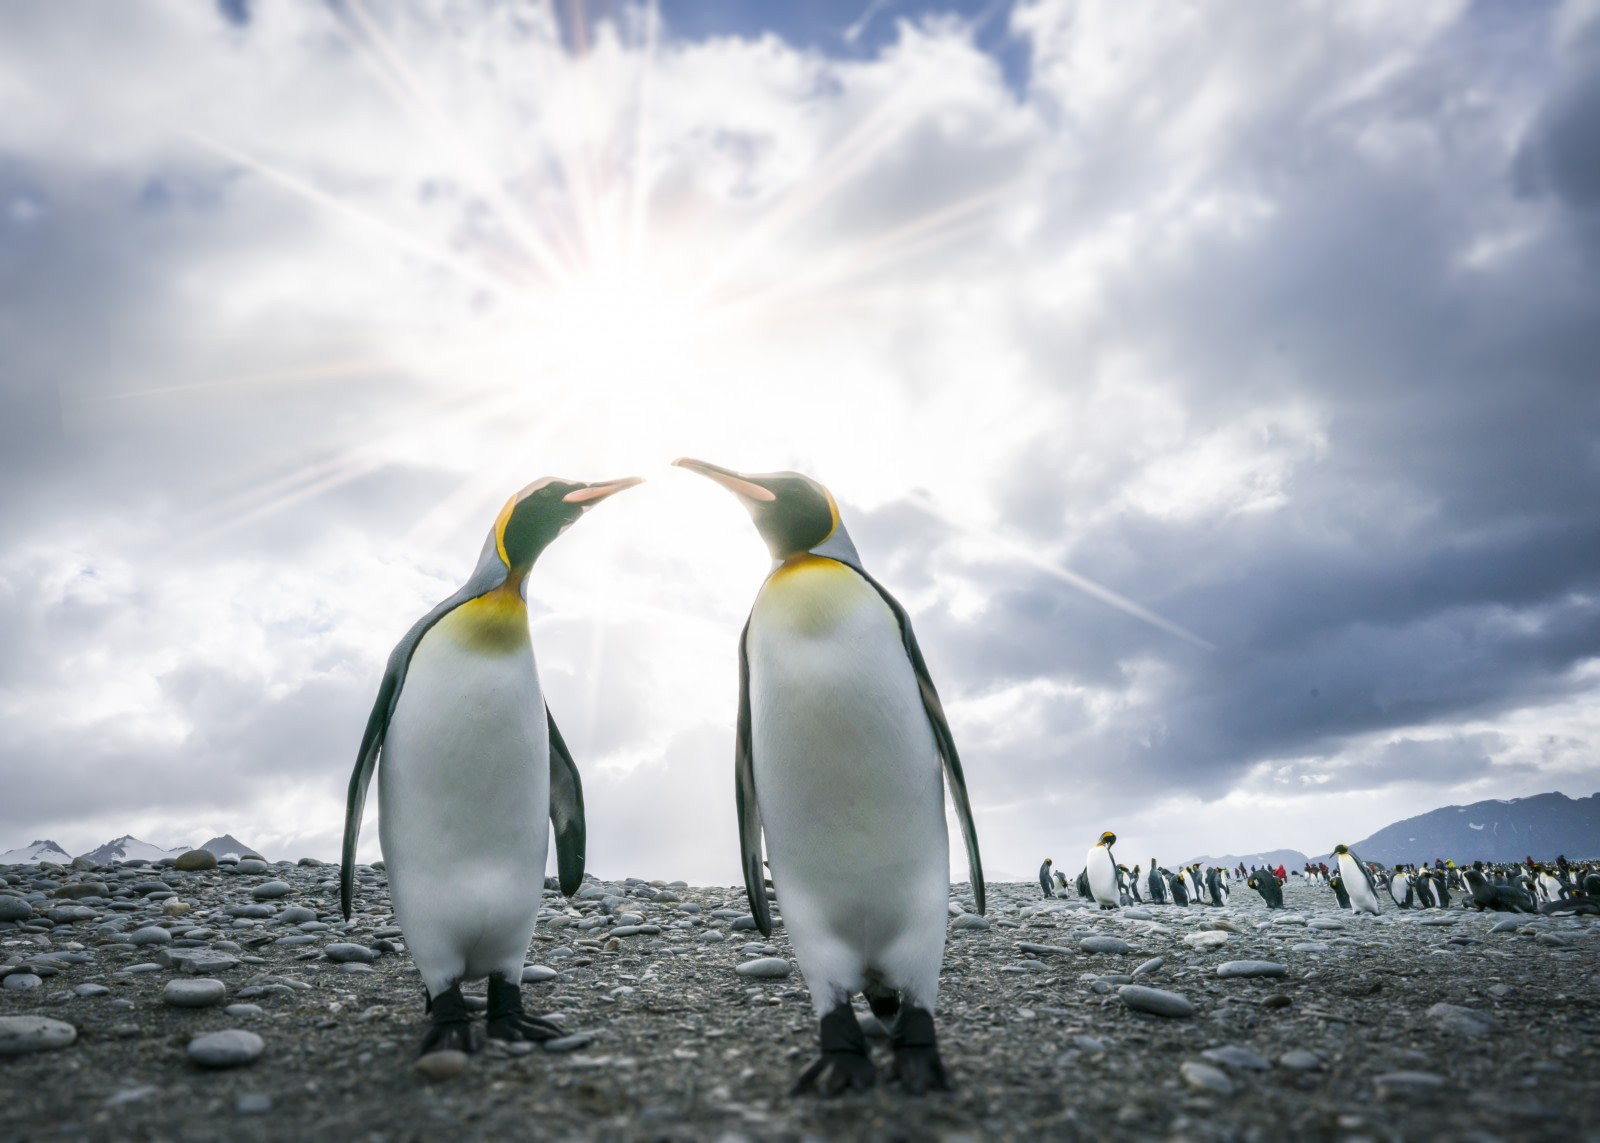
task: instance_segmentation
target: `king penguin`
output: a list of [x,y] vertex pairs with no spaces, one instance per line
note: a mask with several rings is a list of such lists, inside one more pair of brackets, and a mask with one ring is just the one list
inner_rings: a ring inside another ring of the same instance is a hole
[[1380,912],[1376,887],[1372,874],[1348,846],[1341,844],[1334,848],[1345,892],[1349,899],[1351,912],[1367,912],[1377,916]]
[[1161,904],[1166,904],[1166,896],[1165,881],[1155,859],[1151,858],[1150,871],[1148,875],[1148,887],[1152,903]]
[[934,1022],[948,915],[949,861],[943,790],[945,778],[965,838],[974,903],[984,913],[985,895],[977,838],[958,753],[906,610],[865,571],[828,489],[798,472],[746,474],[685,457],[673,463],[723,485],[747,508],[774,561],[739,640],[740,690],[736,735],[736,799],[747,895],[759,929],[770,934],[771,920],[760,869],[763,836],[776,897],[819,1021],[821,1056],[799,1076],[793,1094],[817,1088],[825,1095],[871,1087],[877,1076],[850,999],[859,990],[890,1032],[894,1077],[910,1094],[950,1088],[937,1048]]
[[1046,858],[1040,868],[1039,873],[1039,879],[1044,898],[1054,897],[1052,873],[1051,867],[1053,863],[1051,858]]
[[637,478],[586,484],[545,477],[514,494],[501,509],[467,584],[417,621],[391,653],[362,741],[349,787],[342,854],[341,907],[346,920],[352,912],[354,858],[366,795],[374,771],[379,772],[380,835],[395,916],[425,986],[431,1023],[418,1054],[449,1048],[472,1052],[479,1046],[460,982],[488,977],[487,1033],[495,1039],[542,1041],[562,1034],[551,1022],[523,1013],[520,976],[542,899],[550,826],[555,829],[560,887],[570,897],[583,880],[586,831],[579,774],[544,700],[535,663],[523,593],[527,575],[542,550],[593,505],[639,482]]
[[1086,870],[1090,889],[1094,899],[1102,909],[1119,907],[1122,903],[1118,870],[1112,850],[1116,837],[1114,833],[1107,831],[1102,833],[1098,841],[1087,853]]

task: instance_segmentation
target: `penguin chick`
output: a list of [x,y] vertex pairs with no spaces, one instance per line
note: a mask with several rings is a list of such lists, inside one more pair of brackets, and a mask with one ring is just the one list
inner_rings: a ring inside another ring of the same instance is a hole
[[825,1095],[870,1087],[877,1077],[850,1000],[859,991],[890,1032],[894,1078],[911,1094],[950,1088],[937,1048],[934,1019],[945,940],[949,881],[943,785],[946,779],[965,841],[977,912],[986,911],[978,844],[961,763],[939,698],[905,610],[864,568],[828,489],[798,472],[746,474],[685,457],[674,463],[724,486],[744,504],[774,561],[739,640],[740,688],[736,738],[736,799],[747,891],[759,929],[769,934],[771,921],[758,873],[763,836],[783,920],[818,1016],[821,1056],[799,1076],[794,1093],[818,1089]]
[[492,1039],[542,1041],[562,1034],[554,1023],[523,1013],[520,974],[541,904],[550,828],[555,828],[560,886],[570,896],[583,880],[585,827],[580,776],[542,696],[523,596],[526,579],[542,549],[598,502],[640,482],[634,478],[592,484],[544,478],[510,497],[489,532],[476,567],[464,586],[417,621],[391,653],[362,741],[348,791],[341,869],[341,909],[346,920],[351,915],[355,853],[366,795],[374,771],[379,774],[380,835],[395,916],[424,985],[432,1023],[418,1054],[448,1048],[475,1051],[478,1043],[460,983],[488,977],[487,1032]]

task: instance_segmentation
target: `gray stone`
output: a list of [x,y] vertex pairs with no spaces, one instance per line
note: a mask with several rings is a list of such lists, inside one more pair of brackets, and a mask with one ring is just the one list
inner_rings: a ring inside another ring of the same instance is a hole
[[1152,920],[1153,916],[1149,911],[1141,907],[1128,907],[1121,910],[1120,915],[1123,919],[1134,920]]
[[1240,960],[1225,962],[1218,966],[1217,974],[1220,978],[1229,979],[1265,977],[1287,977],[1288,970],[1286,965],[1276,962],[1257,960]]
[[1572,943],[1571,938],[1565,934],[1553,932],[1541,932],[1536,935],[1535,940],[1538,944],[1550,947],[1567,947]]
[[150,926],[138,929],[128,935],[128,941],[136,946],[144,946],[168,944],[173,940],[172,934],[164,928]]
[[1073,949],[1062,946],[1038,944],[1027,942],[1020,942],[1015,946],[1019,951],[1039,955],[1072,955]]
[[217,1006],[225,1000],[226,986],[220,981],[206,978],[192,979],[179,978],[167,982],[163,992],[163,1001],[171,1006],[185,1008],[200,1008]]
[[57,925],[65,925],[97,920],[101,914],[93,908],[81,905],[71,905],[54,907],[48,911],[46,915],[51,922]]
[[318,918],[315,910],[299,905],[290,905],[277,914],[277,921],[282,924],[291,924],[298,925],[308,922],[316,922]]
[[1392,1098],[1409,1099],[1437,1093],[1444,1085],[1444,1077],[1431,1073],[1416,1071],[1401,1071],[1377,1075],[1373,1081],[1380,1098]]
[[237,919],[267,919],[275,916],[273,907],[263,904],[246,904],[230,906],[224,911],[230,916]]
[[1497,1028],[1498,1023],[1492,1015],[1472,1009],[1445,1003],[1435,1003],[1425,1013],[1442,1031],[1473,1037],[1490,1036]]
[[269,1094],[263,1093],[242,1093],[235,1100],[235,1111],[239,1114],[263,1114],[269,1112],[272,1108],[272,1100]]
[[334,943],[325,947],[323,953],[328,959],[337,963],[355,962],[362,963],[369,963],[378,959],[380,954],[364,945],[352,943]]
[[1296,1049],[1284,1053],[1278,1057],[1278,1063],[1281,1067],[1294,1071],[1306,1071],[1320,1069],[1323,1065],[1322,1058],[1312,1052],[1301,1049]]
[[1270,1066],[1267,1061],[1253,1051],[1236,1045],[1225,1045],[1205,1050],[1201,1054],[1205,1060],[1237,1070],[1249,1070],[1262,1071],[1269,1070]]
[[762,979],[774,979],[787,977],[792,970],[792,966],[788,960],[780,957],[766,957],[742,963],[736,966],[735,970],[738,975],[749,978]]
[[0,894],[0,921],[16,921],[30,919],[33,913],[32,905],[27,900],[7,894]]
[[40,987],[43,982],[41,977],[32,973],[13,973],[5,976],[0,984],[5,989],[11,991],[29,991]]
[[1133,970],[1132,974],[1135,978],[1155,973],[1165,966],[1165,958],[1157,956],[1144,961]]
[[97,881],[83,881],[64,884],[55,889],[53,895],[58,898],[65,899],[80,899],[90,897],[107,897],[110,893],[109,887],[105,882]]
[[1524,922],[1518,919],[1507,918],[1497,922],[1488,930],[1492,933],[1498,933],[1515,931],[1521,927]]
[[1223,1071],[1209,1064],[1191,1060],[1180,1064],[1180,1073],[1185,1083],[1192,1088],[1224,1096],[1232,1094],[1234,1090],[1234,1084]]
[[172,969],[188,975],[197,975],[224,971],[237,967],[240,962],[237,958],[222,952],[203,948],[186,948],[182,949],[163,949],[157,955],[157,960]]
[[1079,948],[1088,953],[1120,955],[1131,953],[1134,949],[1129,943],[1119,938],[1108,936],[1097,935],[1082,938],[1079,942]]
[[412,1072],[431,1082],[444,1082],[461,1074],[466,1068],[469,1062],[469,1056],[465,1052],[452,1049],[446,1049],[428,1053],[415,1061],[412,1065]]
[[1219,947],[1226,944],[1230,938],[1226,932],[1218,931],[1205,931],[1186,935],[1182,939],[1183,943],[1197,949],[1209,949]]
[[77,1036],[76,1027],[66,1022],[36,1015],[0,1016],[0,1056],[24,1054],[30,1052],[63,1048],[73,1043]]
[[174,869],[181,871],[202,871],[216,868],[218,863],[215,855],[205,849],[189,850],[175,858]]
[[560,975],[554,969],[541,965],[525,965],[522,971],[521,978],[521,983],[538,983],[550,981],[556,979]]
[[270,867],[266,862],[257,858],[246,857],[239,860],[234,867],[235,872],[240,874],[257,875],[267,873]]
[[374,974],[377,970],[370,964],[358,962],[347,962],[339,964],[339,971],[346,974]]
[[964,914],[953,919],[950,926],[954,930],[988,931],[991,927],[989,922],[985,917],[975,914]]
[[598,1033],[593,1031],[571,1034],[546,1041],[541,1045],[546,1052],[565,1052],[575,1050],[586,1046],[598,1037]]
[[251,895],[258,900],[264,900],[280,898],[288,895],[293,890],[289,884],[280,880],[273,880],[254,886],[251,890]]
[[110,990],[107,986],[94,983],[85,983],[74,986],[73,993],[80,998],[91,998],[109,994]]
[[228,1029],[197,1036],[188,1043],[187,1052],[190,1059],[199,1066],[214,1069],[222,1069],[245,1065],[253,1062],[263,1054],[264,1042],[260,1036],[250,1031],[239,1029]]
[[1117,994],[1124,1004],[1131,1009],[1165,1017],[1189,1017],[1195,1014],[1196,1008],[1186,997],[1178,993],[1134,984],[1127,984],[1117,988]]
[[1291,945],[1291,951],[1300,953],[1319,954],[1324,954],[1332,952],[1332,946],[1325,942],[1309,941],[1311,942],[1299,942]]
[[249,1003],[234,1003],[226,1006],[223,1010],[226,1015],[239,1018],[258,1016],[262,1015],[264,1010],[260,1006]]

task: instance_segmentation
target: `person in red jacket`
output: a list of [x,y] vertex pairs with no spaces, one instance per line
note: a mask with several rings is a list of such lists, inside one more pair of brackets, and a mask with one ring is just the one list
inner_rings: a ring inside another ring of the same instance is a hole
[[1287,883],[1287,873],[1284,865],[1281,862],[1274,872],[1280,883]]

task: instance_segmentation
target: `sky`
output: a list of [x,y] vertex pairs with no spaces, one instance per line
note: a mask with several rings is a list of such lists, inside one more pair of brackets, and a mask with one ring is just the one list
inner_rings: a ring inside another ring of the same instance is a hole
[[[528,583],[534,642],[549,703],[584,775],[592,872],[738,884],[732,759],[737,637],[769,561],[734,498],[668,462],[686,454],[747,471],[802,470],[831,487],[866,567],[907,606],[961,752],[989,875],[1029,877],[1047,855],[1067,869],[1109,827],[1126,862],[1289,847],[1315,853],[1440,805],[1600,787],[1600,131],[1600,4],[1585,2],[1258,3],[1109,0],[563,3],[172,2],[4,6],[0,25],[0,849],[51,837],[76,854],[122,833],[174,847],[227,831],[275,858],[336,858],[350,770],[388,651],[416,619],[463,582],[505,497],[539,476],[647,481],[598,507],[543,555]],[[379,856],[373,804],[359,856]]]

